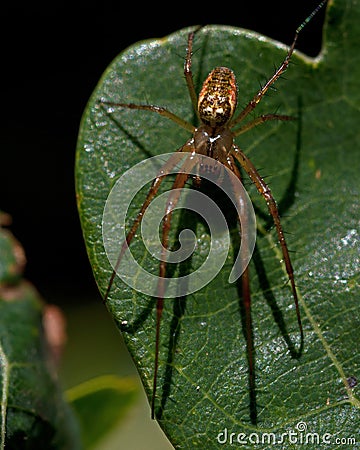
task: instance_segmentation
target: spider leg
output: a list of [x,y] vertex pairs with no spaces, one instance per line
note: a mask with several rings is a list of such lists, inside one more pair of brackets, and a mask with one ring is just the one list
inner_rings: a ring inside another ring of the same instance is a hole
[[239,114],[239,115],[230,122],[229,126],[232,127],[243,120],[251,111],[253,111],[264,96],[272,84],[274,84],[279,77],[288,69],[289,62],[294,50],[295,44],[297,40],[298,34],[296,34],[292,44],[284,60],[279,67],[275,72],[271,78],[266,82],[245,107]]
[[193,148],[192,145],[192,139],[190,139],[166,162],[159,171],[158,176],[154,180],[143,204],[133,223],[133,224],[126,237],[126,238],[121,247],[120,252],[112,272],[103,302],[106,303],[115,278],[123,256],[125,252],[128,248],[142,220],[144,213],[157,193],[162,182],[170,172],[172,168],[174,168],[178,162],[178,158],[175,156],[180,152],[191,152]]
[[296,118],[291,116],[286,115],[270,114],[265,114],[267,115],[262,115],[248,122],[236,130],[233,131],[234,138],[259,125],[268,121],[273,120],[287,121],[296,120]]
[[302,30],[311,20],[324,5],[326,4],[327,0],[323,0],[312,12],[298,27],[295,32],[294,38],[292,43],[285,58],[273,75],[255,95],[246,106],[239,114],[239,115],[232,120],[229,125],[231,127],[235,125],[244,119],[250,112],[254,110],[257,105],[261,100],[264,96],[272,84],[274,84],[287,69],[289,65],[290,60],[294,51],[297,40],[299,35]]
[[[254,351],[254,347],[252,331],[251,308],[251,298],[250,281],[249,266],[247,266],[241,275],[242,291],[242,297],[245,315],[245,325],[246,343],[248,362],[248,368],[250,400],[250,413],[252,422],[256,424],[256,412],[251,405],[253,403],[255,394],[255,374],[254,359],[253,355]],[[245,250],[245,254],[247,253],[248,245],[246,241],[247,237],[246,228],[247,228],[246,217],[246,213],[241,215],[243,217],[238,216],[238,221],[242,245]],[[242,181],[242,177],[238,168],[235,164],[233,158],[228,156],[227,159],[227,165],[233,172],[240,181]],[[243,210],[243,203],[236,194],[235,198],[238,203],[237,210],[241,213]],[[236,188],[233,184],[234,193],[236,193]]]
[[195,88],[191,69],[192,61],[192,54],[193,42],[195,34],[201,26],[194,31],[190,32],[188,36],[188,41],[186,57],[184,65],[184,73],[193,108],[196,114],[199,119],[198,103],[198,99]]
[[158,114],[167,118],[176,123],[181,127],[192,133],[195,131],[195,127],[191,124],[165,108],[156,105],[148,104],[121,103],[102,101],[101,100],[101,104],[106,105],[111,107],[115,107],[131,109],[144,110],[154,112]]
[[171,226],[172,213],[177,204],[181,194],[181,190],[189,177],[189,171],[195,163],[195,161],[188,158],[185,162],[182,169],[177,174],[168,198],[166,205],[162,228],[162,248],[159,272],[159,277],[157,294],[156,315],[156,327],[155,350],[154,375],[153,380],[153,388],[151,404],[151,416],[153,420],[155,417],[155,400],[157,384],[157,378],[159,359],[159,352],[160,330],[161,321],[164,303],[166,269],[167,265],[165,255],[169,242],[169,233]]
[[[254,348],[252,332],[251,307],[250,280],[249,268],[248,265],[241,276],[242,288],[242,293],[245,316],[246,341],[247,347],[247,351],[249,370],[249,386],[250,398],[254,397],[255,389],[255,372],[253,352],[254,352]],[[253,420],[256,421],[256,419]]]
[[297,318],[301,339],[301,347],[303,342],[304,336],[299,307],[298,297],[295,283],[294,274],[284,234],[281,224],[277,205],[269,187],[262,178],[252,163],[242,151],[234,144],[233,149],[231,153],[241,165],[255,185],[259,193],[263,196],[268,206],[269,211],[273,219],[276,229],[283,256],[288,277],[290,282],[296,310]]

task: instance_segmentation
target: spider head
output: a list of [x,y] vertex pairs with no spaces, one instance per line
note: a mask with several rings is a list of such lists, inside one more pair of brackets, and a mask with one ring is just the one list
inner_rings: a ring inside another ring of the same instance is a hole
[[225,67],[218,67],[212,70],[204,82],[201,91],[199,95],[198,104],[199,117],[203,123],[213,128],[226,125],[232,117],[235,111],[237,103],[237,89],[235,77],[233,71]]

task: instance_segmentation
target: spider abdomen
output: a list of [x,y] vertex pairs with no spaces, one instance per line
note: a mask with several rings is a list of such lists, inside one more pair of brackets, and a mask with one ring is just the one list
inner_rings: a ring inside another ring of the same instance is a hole
[[200,118],[203,123],[212,127],[224,126],[232,117],[235,111],[237,102],[237,90],[235,76],[232,70],[225,67],[218,67],[212,70],[204,82],[198,100],[198,109]]

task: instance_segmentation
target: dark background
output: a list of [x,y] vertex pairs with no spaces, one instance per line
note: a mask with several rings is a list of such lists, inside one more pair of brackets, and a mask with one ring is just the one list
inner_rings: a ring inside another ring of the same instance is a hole
[[[317,4],[319,0],[279,1],[238,1],[229,6],[229,2],[170,2],[160,7],[152,2],[141,3],[109,2],[74,2],[69,5],[62,2],[50,2],[46,5],[30,2],[9,7],[1,12],[2,71],[3,79],[1,94],[3,117],[1,121],[0,209],[13,216],[12,230],[25,248],[28,260],[26,277],[32,281],[50,303],[85,298],[93,298],[98,295],[86,255],[76,209],[74,187],[74,159],[79,122],[87,101],[106,67],[119,52],[139,40],[164,36],[181,28],[197,24],[225,24],[252,29],[288,44],[292,41],[295,29]],[[324,16],[323,12],[303,31],[297,48],[310,55],[317,55],[321,44],[321,27]]]

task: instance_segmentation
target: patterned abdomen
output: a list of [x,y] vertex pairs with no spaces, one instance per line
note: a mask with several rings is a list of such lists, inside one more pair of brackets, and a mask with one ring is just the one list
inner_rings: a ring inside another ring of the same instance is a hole
[[211,72],[205,80],[199,95],[198,105],[199,115],[202,122],[212,127],[224,126],[232,117],[235,111],[237,102],[237,90],[235,77],[233,71],[225,67],[218,67],[211,71]]

